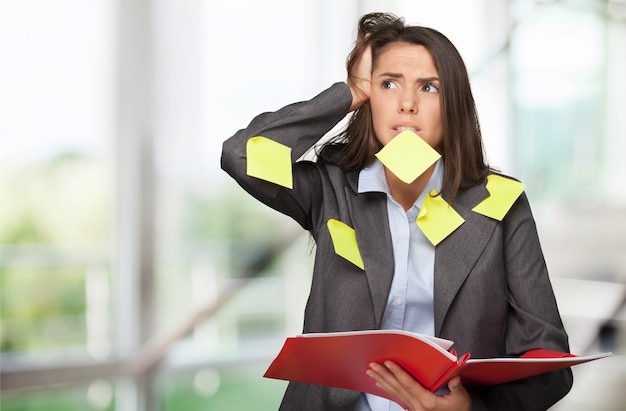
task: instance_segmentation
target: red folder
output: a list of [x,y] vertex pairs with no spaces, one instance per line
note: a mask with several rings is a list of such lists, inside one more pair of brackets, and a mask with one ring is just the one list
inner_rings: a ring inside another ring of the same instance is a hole
[[377,387],[373,379],[366,375],[367,364],[374,362],[394,361],[412,375],[420,384],[434,392],[441,387],[445,387],[450,379],[459,374],[465,386],[481,386],[503,383],[552,371],[612,355],[608,353],[586,356],[581,356],[539,349],[531,351],[518,358],[470,359],[470,352],[458,358],[454,350],[449,350],[453,342],[446,340],[398,330],[368,330],[360,331],[329,333],[313,333],[287,338],[281,350],[266,372],[263,377],[319,385],[350,389],[373,394],[394,400],[385,391]]

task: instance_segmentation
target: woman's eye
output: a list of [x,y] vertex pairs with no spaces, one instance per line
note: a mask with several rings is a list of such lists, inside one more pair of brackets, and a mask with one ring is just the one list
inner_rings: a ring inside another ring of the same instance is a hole
[[397,88],[397,86],[393,81],[389,80],[384,80],[382,83],[382,88],[385,89],[392,89]]
[[422,87],[422,91],[429,93],[435,93],[439,92],[439,86],[431,83],[429,84],[427,84]]

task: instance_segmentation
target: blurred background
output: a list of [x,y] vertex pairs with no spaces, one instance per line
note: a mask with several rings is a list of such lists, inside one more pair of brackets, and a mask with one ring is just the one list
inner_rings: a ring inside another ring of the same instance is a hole
[[622,410],[626,400],[626,183],[626,0],[368,0],[227,0],[0,0],[0,409],[5,410],[277,410],[286,383],[261,377],[287,336],[299,333],[310,280],[312,243],[295,223],[251,199],[219,169],[221,143],[258,113],[310,98],[345,76],[345,58],[354,42],[359,15],[372,11],[389,11],[405,17],[408,23],[431,26],[445,33],[460,50],[469,70],[491,165],[526,182],[557,298],[574,353],[581,355],[611,350],[618,356],[575,367],[575,388],[553,410]]

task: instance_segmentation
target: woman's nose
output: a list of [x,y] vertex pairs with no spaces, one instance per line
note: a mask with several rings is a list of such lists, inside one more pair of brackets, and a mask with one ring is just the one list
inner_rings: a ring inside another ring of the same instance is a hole
[[405,113],[409,113],[413,114],[417,112],[417,98],[415,94],[411,92],[406,92],[402,94],[399,104],[399,108],[400,112]]

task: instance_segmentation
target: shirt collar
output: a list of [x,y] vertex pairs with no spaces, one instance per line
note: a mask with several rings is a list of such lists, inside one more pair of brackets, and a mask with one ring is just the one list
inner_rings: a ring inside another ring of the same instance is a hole
[[376,157],[372,163],[364,168],[359,172],[358,191],[359,193],[372,192],[383,192],[389,194],[389,190],[384,173],[384,168],[382,162]]
[[[382,192],[390,196],[389,188],[384,173],[384,166],[377,157],[373,162],[359,172],[358,189],[358,193],[373,192]],[[437,162],[434,171],[420,197],[416,200],[415,204],[421,206],[425,196],[433,190],[437,192],[441,191],[443,180],[443,160],[441,157]]]

